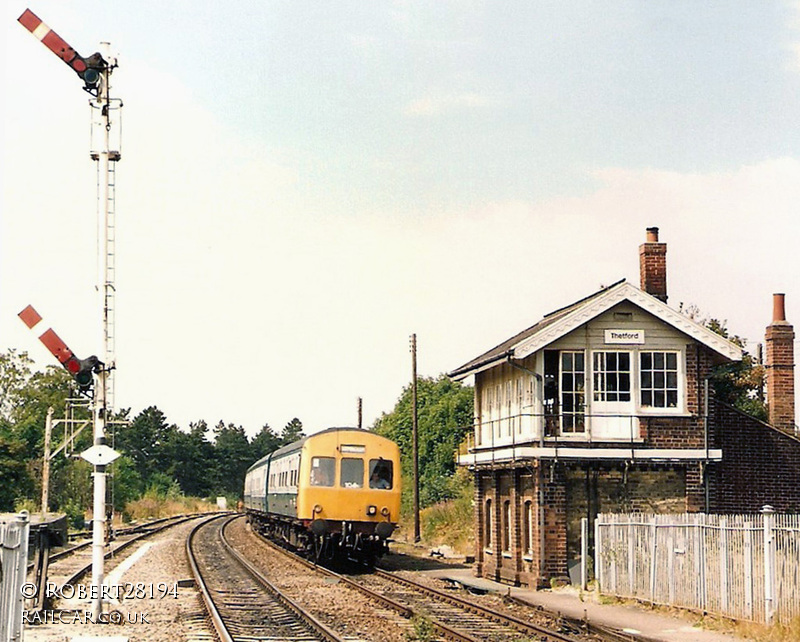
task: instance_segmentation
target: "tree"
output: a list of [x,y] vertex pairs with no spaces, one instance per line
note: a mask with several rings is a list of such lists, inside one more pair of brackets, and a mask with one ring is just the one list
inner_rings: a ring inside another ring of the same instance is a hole
[[281,439],[271,428],[269,424],[265,424],[256,435],[251,442],[253,455],[255,461],[276,450],[281,446]]
[[0,419],[12,421],[15,411],[21,403],[20,393],[30,379],[33,362],[26,352],[17,353],[13,348],[6,353],[0,353]]
[[0,427],[0,487],[3,491],[0,495],[0,512],[9,512],[14,510],[16,501],[27,496],[31,493],[33,485],[25,463],[26,447],[24,443],[8,434],[6,430]]
[[[48,366],[44,372],[32,372],[33,362],[25,352],[18,353],[13,349],[0,354],[0,434],[0,477],[4,481],[3,488],[10,490],[3,497],[14,496],[17,500],[38,498],[41,493],[41,477],[45,423],[49,408],[64,409],[74,387],[74,383],[65,369],[55,366]],[[51,506],[62,511],[66,503],[72,501],[69,491],[72,480],[82,477],[83,463],[60,456],[51,461]],[[80,436],[74,445],[75,449],[81,450],[91,445],[91,430]],[[90,418],[86,408],[78,408],[75,414],[77,419]]]
[[189,432],[176,430],[168,434],[163,445],[163,451],[159,458],[162,463],[161,471],[176,481],[183,493],[190,496],[203,497],[215,494],[215,477],[213,473],[216,464],[214,445],[206,439],[207,427],[206,422],[202,420],[196,423],[191,423]]
[[767,421],[768,417],[767,407],[763,399],[763,392],[765,380],[765,367],[760,364],[745,350],[746,340],[736,335],[730,336],[727,330],[725,322],[720,322],[715,319],[710,319],[706,325],[710,329],[731,341],[743,349],[743,356],[741,361],[724,364],[714,369],[710,379],[710,383],[717,399],[763,421]]
[[255,461],[251,447],[243,428],[232,424],[225,425],[221,420],[215,429],[215,441],[214,445],[217,471],[217,489],[226,494],[236,496],[242,495],[246,471]]
[[[419,378],[417,384],[419,466],[420,482],[420,505],[424,507],[443,500],[454,498],[458,493],[458,484],[453,478],[455,470],[455,459],[459,446],[472,427],[473,415],[473,389],[451,380],[443,374],[436,378]],[[396,442],[401,450],[403,480],[403,502],[406,507],[410,506],[412,493],[413,470],[412,423],[412,388],[410,384],[404,390],[391,413],[382,415],[373,426],[372,430]]]
[[765,368],[754,357],[745,350],[746,340],[738,335],[731,335],[727,328],[727,321],[714,318],[703,318],[697,307],[692,305],[685,308],[681,305],[681,311],[697,322],[743,349],[742,361],[728,363],[715,367],[709,380],[716,399],[752,416],[763,421],[767,421],[768,413],[762,395],[765,379]]
[[145,490],[144,482],[136,468],[135,462],[129,456],[123,455],[114,461],[110,469],[109,487],[111,488],[112,503],[115,511],[122,512],[128,502],[138,499]]
[[146,481],[155,471],[164,471],[169,465],[167,453],[164,447],[173,437],[178,427],[168,424],[165,414],[155,406],[150,406],[138,414],[129,425],[117,432],[116,445],[117,450],[131,458],[140,477]]
[[294,417],[284,428],[280,436],[281,445],[287,445],[305,437],[303,430],[302,422],[298,418]]

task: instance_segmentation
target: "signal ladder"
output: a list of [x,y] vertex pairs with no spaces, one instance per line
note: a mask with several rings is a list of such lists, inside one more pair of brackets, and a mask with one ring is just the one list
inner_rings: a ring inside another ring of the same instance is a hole
[[[98,274],[105,269],[102,279],[98,278],[97,283],[103,283],[102,302],[104,321],[105,356],[113,368],[107,372],[106,385],[106,407],[112,412],[114,408],[115,372],[113,366],[116,353],[115,349],[116,273],[115,267],[116,251],[116,209],[115,204],[116,182],[116,164],[121,158],[120,151],[109,150],[107,175],[103,176],[99,151],[90,151],[90,157],[96,162],[97,184],[98,232],[97,239]],[[96,128],[101,130],[106,127],[111,133],[113,127],[118,150],[122,102],[117,99],[109,99],[109,103],[100,111],[99,118],[92,118],[92,127],[93,149],[100,147],[95,145]],[[107,181],[107,208],[104,212],[103,194],[104,190],[103,181]],[[117,115],[116,122],[112,122],[111,115],[115,111]],[[101,241],[105,236],[105,249]],[[105,232],[103,228],[104,217],[105,221]],[[106,253],[105,259],[102,252]]]

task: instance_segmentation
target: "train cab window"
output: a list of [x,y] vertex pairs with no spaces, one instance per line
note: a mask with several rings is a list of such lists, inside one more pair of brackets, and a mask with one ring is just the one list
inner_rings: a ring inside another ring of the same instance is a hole
[[371,459],[369,465],[370,474],[369,483],[370,488],[377,489],[391,489],[393,485],[393,462],[389,460],[379,459]]
[[341,458],[340,485],[347,488],[362,488],[364,481],[364,463],[363,459],[357,458]]
[[315,486],[325,486],[330,487],[334,485],[335,471],[335,459],[332,457],[313,457],[311,461],[311,468],[310,485]]

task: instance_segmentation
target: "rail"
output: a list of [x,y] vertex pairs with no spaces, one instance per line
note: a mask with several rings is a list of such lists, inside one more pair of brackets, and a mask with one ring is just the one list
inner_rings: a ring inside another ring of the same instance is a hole
[[[257,569],[231,546],[225,536],[225,529],[237,516],[231,516],[218,529],[219,543],[226,556],[236,564],[246,575],[257,583],[276,602],[288,613],[305,628],[320,639],[329,642],[343,642],[341,638],[333,631],[306,611],[278,589]],[[186,551],[191,569],[215,630],[222,642],[234,642],[235,638],[228,624],[230,616],[225,614],[215,599],[207,577],[195,551],[194,542],[201,529],[210,527],[210,523],[224,517],[218,517],[197,525],[191,532],[186,543]],[[246,633],[241,633],[241,639],[250,639]]]
[[[636,638],[611,629],[549,612],[526,603],[520,602],[541,615],[554,621],[558,631],[503,613],[380,569],[375,569],[372,575],[385,581],[400,584],[439,602],[447,603],[457,608],[461,613],[469,612],[487,621],[502,625],[530,638],[550,642],[571,642],[588,636],[610,642],[628,642],[635,639],[644,642],[649,642],[640,636]],[[480,639],[463,630],[463,626],[443,621],[373,589],[361,582],[318,565],[278,545],[261,535],[257,534],[263,543],[301,565],[332,578],[407,618],[421,616],[427,619],[439,635],[446,639],[467,642],[474,642]]]

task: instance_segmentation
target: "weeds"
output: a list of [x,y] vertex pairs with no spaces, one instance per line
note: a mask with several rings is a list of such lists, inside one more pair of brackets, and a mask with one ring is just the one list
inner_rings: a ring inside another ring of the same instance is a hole
[[435,627],[432,621],[425,615],[415,615],[412,619],[413,633],[409,632],[406,637],[409,641],[420,642],[430,642],[436,639],[435,632]]

